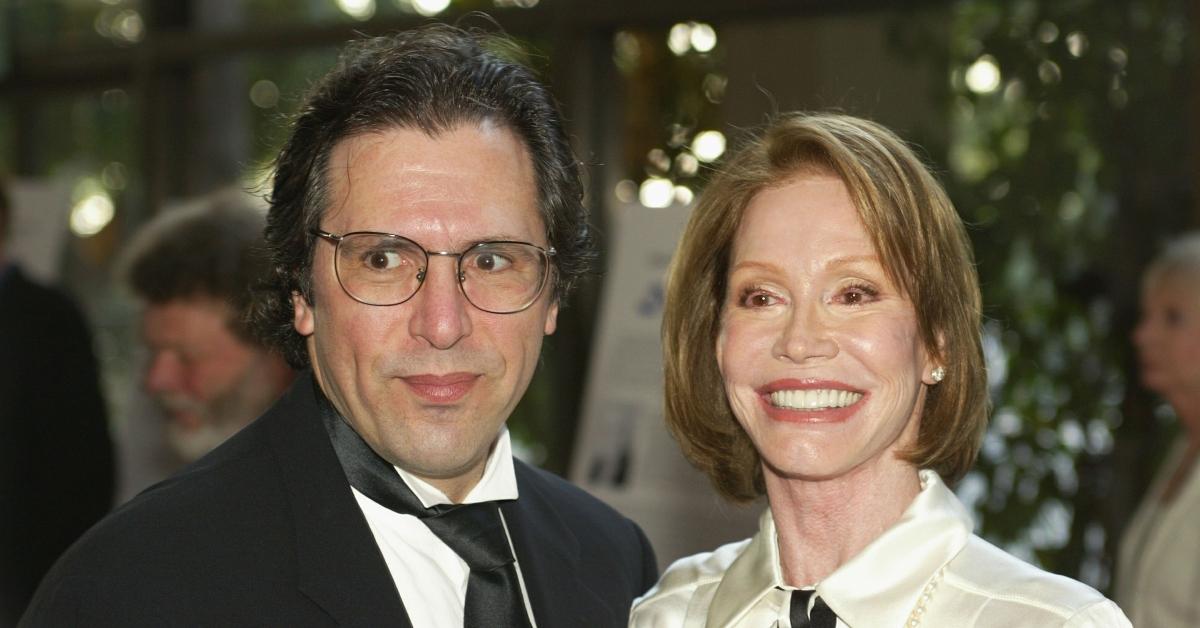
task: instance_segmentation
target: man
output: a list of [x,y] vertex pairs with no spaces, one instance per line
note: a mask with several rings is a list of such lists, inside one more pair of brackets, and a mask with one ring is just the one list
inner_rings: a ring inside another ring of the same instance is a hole
[[559,302],[587,264],[590,246],[577,168],[551,97],[526,68],[498,56],[494,38],[439,25],[352,45],[337,67],[313,88],[278,159],[266,236],[273,255],[274,291],[256,302],[256,319],[295,365],[312,367],[266,415],[179,476],[138,498],[90,532],[43,583],[26,619],[27,625],[195,625],[522,626],[625,626],[629,604],[655,580],[654,556],[636,525],[567,483],[512,459],[504,422],[529,384],[544,335],[554,331]]
[[144,412],[127,419],[124,479],[125,489],[139,489],[154,480],[155,455],[162,449],[160,441],[138,446],[143,435],[131,433],[138,430],[160,437],[171,452],[169,458],[158,465],[172,472],[182,464],[192,462],[250,423],[273,403],[290,385],[295,375],[280,353],[257,341],[243,316],[254,284],[263,280],[268,269],[262,234],[265,215],[249,204],[247,195],[235,191],[217,193],[156,217],[137,233],[122,259],[126,282],[144,305],[140,329],[149,355],[142,379],[143,390],[166,415],[165,431],[146,421],[160,418]]
[[47,570],[75,539],[108,512],[113,498],[113,452],[91,335],[80,310],[66,295],[30,280],[14,260],[6,260],[3,247],[11,222],[10,209],[4,190],[0,188],[0,627],[15,624]]

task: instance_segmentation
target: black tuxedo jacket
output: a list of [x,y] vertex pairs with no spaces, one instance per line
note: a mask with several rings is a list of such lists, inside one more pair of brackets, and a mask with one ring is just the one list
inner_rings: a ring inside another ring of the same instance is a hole
[[[356,502],[321,421],[313,378],[303,375],[265,415],[210,454],[172,478],[146,491],[94,527],[64,555],[44,580],[22,622],[22,626],[409,626],[403,604],[421,604],[421,600],[401,600],[380,551]],[[657,575],[653,552],[638,526],[564,480],[515,461],[520,498],[502,506],[539,628],[626,626],[631,601],[652,585]]]

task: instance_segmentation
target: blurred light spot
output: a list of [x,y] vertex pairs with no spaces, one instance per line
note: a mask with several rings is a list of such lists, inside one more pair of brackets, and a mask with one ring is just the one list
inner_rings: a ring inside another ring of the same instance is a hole
[[1059,34],[1059,28],[1052,22],[1047,21],[1040,24],[1037,31],[1037,39],[1044,44],[1051,44],[1056,40]]
[[1082,57],[1086,52],[1089,46],[1089,42],[1087,37],[1082,31],[1074,31],[1066,36],[1065,40],[1068,51],[1073,57],[1078,58]]
[[376,9],[375,0],[336,0],[336,4],[341,11],[347,15],[357,20],[366,20],[370,18],[374,15]]
[[685,206],[690,204],[694,198],[694,194],[692,190],[686,186],[678,185],[674,189],[674,200],[678,203]]
[[638,197],[641,204],[646,207],[651,208],[661,208],[668,207],[672,203],[674,196],[674,186],[670,180],[659,177],[651,177],[642,182],[640,187]]
[[690,39],[691,47],[701,53],[705,53],[709,52],[716,46],[717,38],[714,28],[706,23],[694,23],[691,28]]
[[1052,61],[1048,60],[1043,60],[1038,67],[1038,75],[1043,84],[1055,84],[1061,81],[1062,77],[1062,72],[1060,66]]
[[614,62],[617,67],[624,72],[631,72],[640,64],[641,54],[640,45],[636,36],[631,32],[622,30],[617,32],[614,36],[613,49],[614,47]]
[[141,15],[137,12],[133,10],[124,10],[118,13],[113,23],[112,32],[116,37],[127,42],[133,43],[140,42],[144,35],[144,24]]
[[692,151],[698,159],[703,162],[710,162],[719,158],[724,152],[726,148],[726,138],[721,132],[713,130],[708,130],[697,134],[692,143]]
[[633,180],[625,179],[616,184],[614,190],[614,194],[618,201],[628,204],[635,202],[638,198],[638,186]]
[[669,132],[668,146],[672,148],[678,148],[686,145],[691,134],[691,127],[677,122],[670,125]]
[[675,157],[675,167],[677,172],[682,175],[688,177],[693,176],[697,173],[699,166],[699,160],[691,154],[687,153],[681,153]]
[[727,86],[728,81],[727,77],[715,74],[707,74],[703,80],[702,89],[707,100],[712,103],[718,104],[723,100]]
[[687,53],[691,46],[691,25],[688,23],[676,23],[669,31],[667,42],[668,48],[677,56],[681,56]]
[[1012,159],[1016,159],[1022,157],[1028,149],[1029,143],[1029,133],[1027,127],[1014,127],[1005,132],[1001,140],[1001,147],[1006,157]]
[[1022,426],[1022,422],[1019,416],[1009,407],[1003,407],[995,415],[993,421],[993,428],[999,435],[1008,437],[1017,435],[1021,433]]
[[981,94],[994,92],[1001,85],[1001,71],[996,61],[991,55],[983,55],[968,68],[964,77],[967,88],[974,93]]
[[417,13],[424,16],[434,16],[446,10],[451,3],[451,0],[412,0],[412,6]]
[[959,177],[968,182],[978,182],[983,180],[994,168],[996,164],[996,158],[991,152],[982,147],[967,145],[955,145],[950,152],[950,162],[951,168]]
[[1075,222],[1084,215],[1085,203],[1081,195],[1074,191],[1069,191],[1064,193],[1060,202],[1059,213],[1061,218],[1064,222],[1071,223]]
[[269,109],[275,107],[278,103],[280,92],[277,86],[273,81],[266,79],[262,79],[255,82],[250,89],[249,97],[252,103],[256,106],[263,109]]
[[1114,47],[1109,50],[1108,56],[1118,71],[1124,70],[1128,62],[1128,54],[1124,48],[1118,47]]
[[126,167],[122,163],[114,161],[106,165],[101,174],[101,182],[106,188],[116,190],[124,190],[127,184],[127,172]]
[[997,201],[1001,200],[1007,196],[1011,188],[1011,183],[1007,180],[1003,180],[992,186],[988,191],[988,200]]
[[1018,79],[1012,79],[1007,82],[1003,92],[1003,97],[1006,102],[1011,103],[1015,103],[1023,99],[1025,92],[1024,83]]
[[661,172],[665,173],[670,171],[671,161],[666,152],[660,148],[653,148],[647,155],[647,160],[652,167]]
[[1059,548],[1066,544],[1069,537],[1071,523],[1073,516],[1069,508],[1060,499],[1051,499],[1043,502],[1029,531],[1030,539],[1033,545],[1039,549]]
[[112,88],[104,91],[101,96],[101,105],[106,111],[113,112],[118,112],[123,110],[127,107],[129,100],[128,94],[125,90],[118,88]]
[[494,0],[493,4],[494,6],[504,8],[509,7],[526,8],[524,9],[532,8],[538,5],[539,0]]
[[1062,422],[1059,427],[1060,437],[1062,444],[1072,452],[1077,452],[1082,450],[1086,442],[1084,431],[1077,421],[1068,419]]
[[97,234],[112,221],[115,212],[113,203],[110,197],[104,191],[98,191],[85,196],[72,207],[69,221],[71,229],[77,236],[86,237]]

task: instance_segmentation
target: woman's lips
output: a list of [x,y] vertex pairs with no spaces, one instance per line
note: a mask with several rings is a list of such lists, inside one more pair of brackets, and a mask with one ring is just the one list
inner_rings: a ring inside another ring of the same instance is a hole
[[452,373],[442,375],[424,374],[400,377],[417,396],[429,402],[440,404],[447,404],[456,402],[463,398],[472,388],[480,376],[473,373]]

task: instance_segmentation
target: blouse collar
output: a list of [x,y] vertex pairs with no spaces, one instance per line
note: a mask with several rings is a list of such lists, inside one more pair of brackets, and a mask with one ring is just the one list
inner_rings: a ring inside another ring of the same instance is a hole
[[[816,592],[846,624],[854,626],[900,626],[904,623],[930,577],[961,551],[972,534],[972,522],[967,510],[933,470],[923,470],[919,472],[921,491],[895,524],[816,586]],[[735,623],[774,589],[795,589],[783,581],[776,530],[771,512],[768,508],[760,519],[760,529],[746,549],[730,566],[715,593],[708,615],[708,625],[723,626]]]

